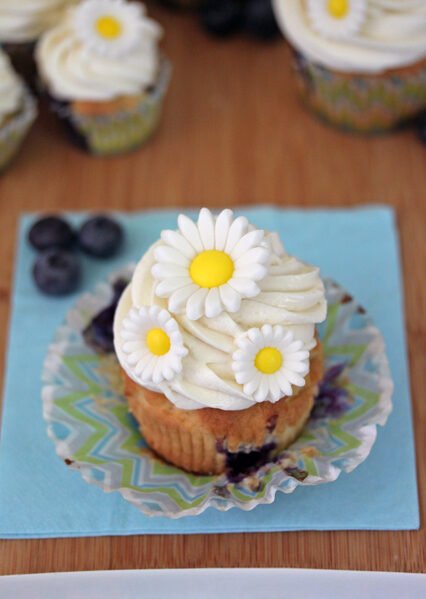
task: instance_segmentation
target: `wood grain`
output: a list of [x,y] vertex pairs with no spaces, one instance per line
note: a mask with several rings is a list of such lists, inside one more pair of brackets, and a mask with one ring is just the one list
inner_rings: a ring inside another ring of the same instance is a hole
[[[16,224],[22,210],[131,209],[177,206],[221,206],[262,203],[304,206],[348,206],[380,202],[395,206],[402,243],[402,261],[404,267],[408,339],[422,515],[425,507],[426,423],[426,280],[423,272],[426,261],[426,149],[420,145],[412,131],[403,131],[387,136],[366,138],[342,133],[320,124],[298,104],[290,70],[290,54],[284,43],[258,45],[241,38],[221,43],[207,39],[192,19],[157,8],[156,15],[168,31],[165,47],[174,64],[174,74],[161,129],[148,146],[137,153],[107,160],[88,157],[69,146],[60,128],[45,108],[18,159],[0,181],[0,358],[4,364]],[[0,541],[0,574],[120,568],[278,566],[412,571],[425,572],[425,529],[413,532],[317,532],[232,535],[170,536]]]

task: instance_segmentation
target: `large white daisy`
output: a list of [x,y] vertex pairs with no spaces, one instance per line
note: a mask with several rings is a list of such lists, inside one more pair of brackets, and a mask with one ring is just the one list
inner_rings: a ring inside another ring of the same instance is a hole
[[161,234],[162,244],[156,247],[154,254],[156,262],[152,269],[153,276],[158,281],[154,291],[159,298],[168,298],[168,310],[173,313],[185,313],[190,320],[197,320],[203,316],[215,317],[225,310],[232,313],[239,311],[242,298],[252,298],[261,292],[256,283],[265,277],[270,256],[270,246],[264,239],[264,231],[250,228],[247,219],[243,216],[234,219],[232,211],[228,209],[224,210],[215,218],[208,209],[202,208],[197,223],[182,214],[178,219],[179,231],[165,230]]
[[182,359],[188,352],[183,343],[182,336],[177,323],[166,310],[155,306],[148,307],[132,308],[125,319],[123,320],[121,334],[123,341],[122,349],[125,355],[128,366],[141,384],[148,383],[160,384],[165,380],[169,381],[182,371]]
[[239,336],[236,340],[238,348],[232,355],[232,368],[234,372],[236,381],[243,386],[244,393],[257,402],[268,401],[273,403],[285,396],[291,396],[293,392],[292,385],[302,387],[305,383],[305,377],[309,371],[309,352],[304,349],[303,342],[294,338],[292,332],[279,325],[274,326],[264,325],[261,329],[253,328]]
[[307,0],[307,7],[309,19],[314,30],[325,37],[338,40],[350,38],[360,30],[365,21],[367,10],[367,0]]
[[88,50],[102,56],[116,58],[131,52],[141,44],[141,40],[147,35],[158,39],[161,35],[162,31],[159,25],[147,17],[144,5],[135,2],[130,3],[125,0],[84,0],[73,10],[72,17],[73,25],[77,35]]

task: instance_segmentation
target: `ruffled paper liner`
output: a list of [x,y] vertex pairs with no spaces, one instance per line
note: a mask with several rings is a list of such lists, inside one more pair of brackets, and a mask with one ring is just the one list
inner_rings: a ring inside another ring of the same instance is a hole
[[102,156],[121,154],[137,149],[149,140],[158,127],[161,117],[163,101],[169,84],[171,73],[171,66],[168,60],[163,58],[161,64],[158,79],[153,88],[133,97],[124,98],[120,100],[108,102],[69,102],[59,101],[50,96],[50,105],[53,110],[63,122],[71,138],[75,145],[93,155]]
[[411,66],[387,71],[382,74],[350,74],[334,71],[318,65],[295,51],[294,60],[300,94],[305,104],[323,120],[344,130],[365,133],[385,132],[401,125],[414,118],[426,109],[426,59]]
[[16,115],[12,115],[3,125],[0,125],[0,172],[7,167],[18,152],[22,142],[34,121],[37,115],[37,110],[36,101],[29,91],[25,90],[21,107],[19,111]]
[[292,493],[299,485],[308,486],[332,482],[343,472],[350,472],[367,458],[376,439],[378,425],[384,425],[392,408],[391,398],[393,387],[382,336],[363,309],[344,289],[330,281],[325,281],[329,311],[326,323],[320,327],[320,336],[324,350],[326,371],[310,417],[300,437],[286,449],[241,479],[227,475],[197,476],[166,463],[147,447],[140,435],[137,421],[129,415],[120,368],[114,355],[99,356],[86,345],[82,333],[93,316],[110,302],[112,294],[112,281],[131,274],[129,269],[114,274],[109,281],[97,286],[94,292],[84,294],[67,316],[64,325],[57,331],[46,358],[43,373],[43,412],[49,436],[54,442],[57,453],[70,469],[79,472],[86,482],[100,486],[105,492],[117,491],[130,503],[147,515],[159,515],[174,518],[202,513],[208,506],[224,511],[234,508],[250,510],[259,505],[273,502],[277,492]]

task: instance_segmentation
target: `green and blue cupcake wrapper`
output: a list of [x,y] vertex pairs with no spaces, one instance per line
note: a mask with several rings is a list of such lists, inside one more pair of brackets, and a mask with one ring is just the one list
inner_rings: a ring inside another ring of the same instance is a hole
[[392,129],[412,119],[426,109],[426,61],[421,64],[376,76],[357,74],[352,76],[332,71],[312,62],[299,53],[295,53],[295,69],[298,75],[299,89],[305,104],[324,120],[348,131],[369,132],[380,132]]
[[392,408],[391,398],[393,387],[382,336],[362,307],[340,286],[331,281],[326,281],[326,292],[329,308],[327,320],[318,330],[325,351],[326,371],[310,418],[301,436],[287,449],[265,463],[248,468],[236,481],[235,472],[219,476],[196,476],[168,464],[149,450],[139,432],[138,424],[128,412],[118,363],[114,355],[99,355],[87,345],[83,333],[95,314],[111,302],[113,280],[130,277],[133,270],[129,267],[97,286],[93,293],[84,294],[67,316],[65,322],[57,332],[46,357],[43,375],[43,410],[49,437],[53,440],[57,453],[69,468],[79,472],[86,482],[97,485],[106,492],[118,491],[123,498],[145,514],[179,518],[183,516],[200,514],[209,507],[224,511],[235,508],[249,511],[260,504],[273,503],[277,492],[292,493],[297,487],[331,483],[343,472],[351,472],[367,458],[376,439],[378,425],[384,426]]
[[18,152],[22,142],[34,121],[37,115],[37,105],[35,99],[29,91],[25,90],[22,105],[20,111],[10,119],[3,125],[0,125],[0,172],[6,168]]
[[77,114],[73,109],[72,103],[58,101],[51,97],[51,105],[54,111],[64,123],[72,139],[77,146],[94,155],[103,156],[119,154],[133,150],[141,146],[150,138],[157,128],[161,117],[163,101],[168,88],[171,76],[171,64],[167,59],[163,58],[161,63],[159,75],[154,87],[142,94],[139,103],[131,108],[127,108],[108,115],[87,115]]

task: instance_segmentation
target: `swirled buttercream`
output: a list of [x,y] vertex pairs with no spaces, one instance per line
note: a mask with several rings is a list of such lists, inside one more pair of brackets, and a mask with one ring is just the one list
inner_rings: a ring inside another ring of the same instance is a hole
[[[241,410],[252,406],[256,401],[252,396],[245,393],[243,384],[238,384],[232,366],[232,354],[237,349],[236,340],[252,328],[267,325],[281,325],[296,340],[302,342],[301,349],[310,351],[316,346],[315,325],[326,318],[326,303],[323,285],[318,268],[308,265],[285,252],[276,234],[267,233],[264,238],[270,249],[270,255],[265,277],[257,283],[261,291],[253,298],[242,298],[239,310],[231,313],[225,310],[215,317],[203,316],[197,320],[190,320],[184,309],[173,314],[182,335],[183,343],[189,352],[182,360],[182,368],[178,376],[169,381],[164,381],[159,384],[143,384],[147,388],[162,393],[180,409],[217,408],[223,410]],[[152,276],[152,269],[156,261],[157,249],[161,244],[160,240],[149,249],[138,264],[131,282],[125,291],[118,305],[114,326],[114,340],[116,353],[123,368],[134,381],[140,384],[140,380],[129,366],[123,348],[123,322],[133,308],[156,306],[161,309],[168,309],[167,300],[156,295],[156,286],[160,283]]]
[[[130,96],[139,94],[156,81],[160,60],[158,42],[162,34],[161,27],[146,16],[144,7],[133,3],[119,3],[118,7],[124,8],[123,25],[114,17],[113,24],[101,19],[111,19],[108,15],[98,18],[97,22],[103,24],[98,33],[98,38],[105,37],[96,42],[95,35],[92,44],[83,29],[79,29],[79,13],[85,8],[84,4],[70,9],[60,23],[41,37],[36,50],[36,58],[42,79],[52,95],[61,100],[106,101],[122,96]],[[119,49],[118,53],[103,52],[109,41],[111,45]],[[117,36],[122,35],[124,50],[118,46]],[[130,7],[135,18],[128,19],[126,12]],[[112,3],[113,8],[117,9],[117,4]]]
[[[277,18],[284,33],[294,47],[310,60],[327,68],[343,72],[380,73],[390,69],[408,66],[426,58],[426,3],[422,0],[366,0],[365,18],[358,30],[338,39],[327,34],[329,26],[321,33],[321,24],[313,21],[313,11],[308,9],[310,4],[329,6],[326,0],[291,0],[274,0],[274,6]],[[347,0],[348,9],[350,10],[351,0]],[[336,23],[342,20],[337,14]]]
[[77,0],[0,0],[0,42],[34,42],[45,31],[56,23],[67,6],[75,4]]

